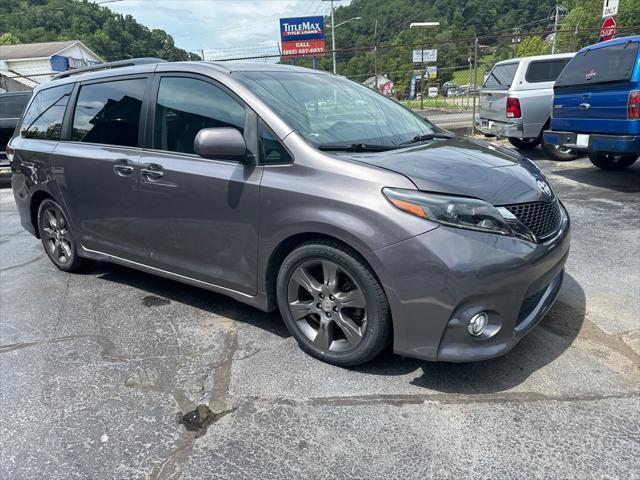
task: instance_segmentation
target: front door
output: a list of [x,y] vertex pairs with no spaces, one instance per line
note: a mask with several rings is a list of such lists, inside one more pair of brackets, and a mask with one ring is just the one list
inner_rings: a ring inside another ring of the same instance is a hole
[[262,167],[255,165],[245,165],[233,160],[211,160],[202,158],[195,154],[193,146],[196,135],[202,128],[221,127],[234,127],[244,132],[247,109],[241,101],[225,88],[206,78],[188,75],[157,74],[152,91],[157,94],[157,99],[151,105],[148,121],[151,125],[149,143],[152,148],[144,150],[140,160],[138,208],[141,217],[138,229],[145,234],[144,244],[148,255],[147,265],[248,294],[256,294],[257,250],[258,237],[257,218],[260,182]]
[[136,206],[137,184],[137,173],[141,151],[140,145],[141,139],[140,122],[142,111],[143,98],[148,79],[144,77],[126,78],[82,84],[79,89],[74,111],[70,113],[71,129],[66,140],[59,143],[52,154],[52,171],[57,177],[63,198],[73,221],[79,243],[85,248],[134,260],[141,258],[136,223],[138,219]]

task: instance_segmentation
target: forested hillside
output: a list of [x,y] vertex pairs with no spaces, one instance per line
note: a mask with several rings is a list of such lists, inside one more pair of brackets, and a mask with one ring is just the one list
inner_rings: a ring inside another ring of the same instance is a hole
[[[404,89],[412,74],[411,49],[423,44],[427,48],[438,48],[439,80],[444,81],[453,77],[453,67],[465,67],[473,53],[473,37],[479,36],[480,50],[478,60],[481,70],[488,68],[496,61],[514,56],[550,53],[551,45],[546,39],[553,31],[553,17],[556,0],[353,0],[350,5],[338,7],[335,14],[337,24],[354,17],[362,18],[341,26],[336,30],[339,73],[355,78],[374,73],[373,45],[377,45],[377,64],[379,73],[386,73]],[[557,51],[572,51],[597,41],[601,22],[602,0],[561,0]],[[620,32],[624,34],[640,33],[640,0],[621,0],[617,18]],[[410,22],[439,21],[440,27],[409,29]],[[321,68],[330,69],[331,58],[327,56],[320,61]],[[324,20],[330,25],[330,17]],[[375,27],[377,18],[377,35]]]
[[116,60],[136,57],[153,56],[173,61],[200,58],[182,49],[176,47],[172,37],[163,30],[156,29],[152,30],[138,23],[133,17],[114,13],[107,8],[86,1],[68,0],[0,0],[0,37],[7,43],[27,43],[79,39],[106,60]]

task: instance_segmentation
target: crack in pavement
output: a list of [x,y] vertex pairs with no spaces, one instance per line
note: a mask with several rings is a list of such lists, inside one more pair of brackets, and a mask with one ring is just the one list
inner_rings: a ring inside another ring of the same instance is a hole
[[101,347],[100,356],[105,360],[112,363],[119,363],[154,359],[175,358],[193,358],[201,356],[212,350],[210,349],[188,353],[181,353],[161,355],[125,355],[117,353],[117,348],[113,342],[105,336],[99,335],[70,335],[55,338],[28,342],[0,345],[0,354],[36,346],[66,342],[70,342],[83,339],[95,341]]
[[640,390],[634,392],[607,394],[553,395],[549,395],[533,392],[510,392],[499,394],[452,394],[432,393],[422,394],[342,396],[334,397],[318,397],[300,400],[280,398],[246,397],[244,403],[241,399],[238,405],[249,403],[271,406],[371,406],[380,405],[393,406],[416,405],[428,403],[453,405],[451,404],[511,403],[554,402],[574,402],[595,401],[611,399],[619,399],[640,398]]
[[6,267],[0,268],[0,272],[4,272],[24,267],[34,263],[38,261],[46,256],[46,253],[41,253],[41,254],[34,258],[30,260],[17,264]]
[[[202,405],[197,408],[205,408],[212,413],[211,424],[226,415],[233,413],[237,407],[230,408],[226,407],[231,379],[232,365],[238,346],[237,323],[234,321],[224,338],[222,346],[222,358],[210,364],[208,369],[213,372],[204,378],[202,383],[204,387],[211,374],[213,385],[208,405]],[[176,447],[167,458],[162,461],[153,471],[150,477],[151,480],[177,480],[182,475],[182,464],[187,461],[192,452],[196,439],[207,432],[206,428],[198,432],[190,431],[185,428],[181,433],[176,443]],[[242,358],[246,358],[258,352],[256,351]]]

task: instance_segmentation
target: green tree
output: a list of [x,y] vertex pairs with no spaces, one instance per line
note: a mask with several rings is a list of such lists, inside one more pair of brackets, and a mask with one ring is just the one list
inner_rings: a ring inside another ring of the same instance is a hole
[[121,15],[87,0],[0,0],[0,32],[5,32],[12,43],[26,43],[71,40],[80,40],[106,60],[117,60],[138,57],[157,57],[172,61],[201,59],[199,56],[176,47],[172,37],[162,30],[152,30],[140,24],[130,15]]
[[517,47],[517,55],[521,57],[538,55],[542,55],[550,53],[550,47],[549,43],[543,40],[537,36],[529,36],[524,39]]
[[0,35],[0,45],[8,45],[19,44],[20,42],[19,38],[17,37],[13,34],[9,32]]

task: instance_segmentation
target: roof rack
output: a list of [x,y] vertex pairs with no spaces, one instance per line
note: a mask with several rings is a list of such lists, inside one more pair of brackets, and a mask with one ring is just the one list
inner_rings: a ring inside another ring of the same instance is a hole
[[103,63],[91,66],[83,67],[63,72],[52,77],[52,80],[62,79],[74,75],[83,73],[130,66],[151,64],[164,63],[167,61],[161,59],[149,57],[139,58]]

